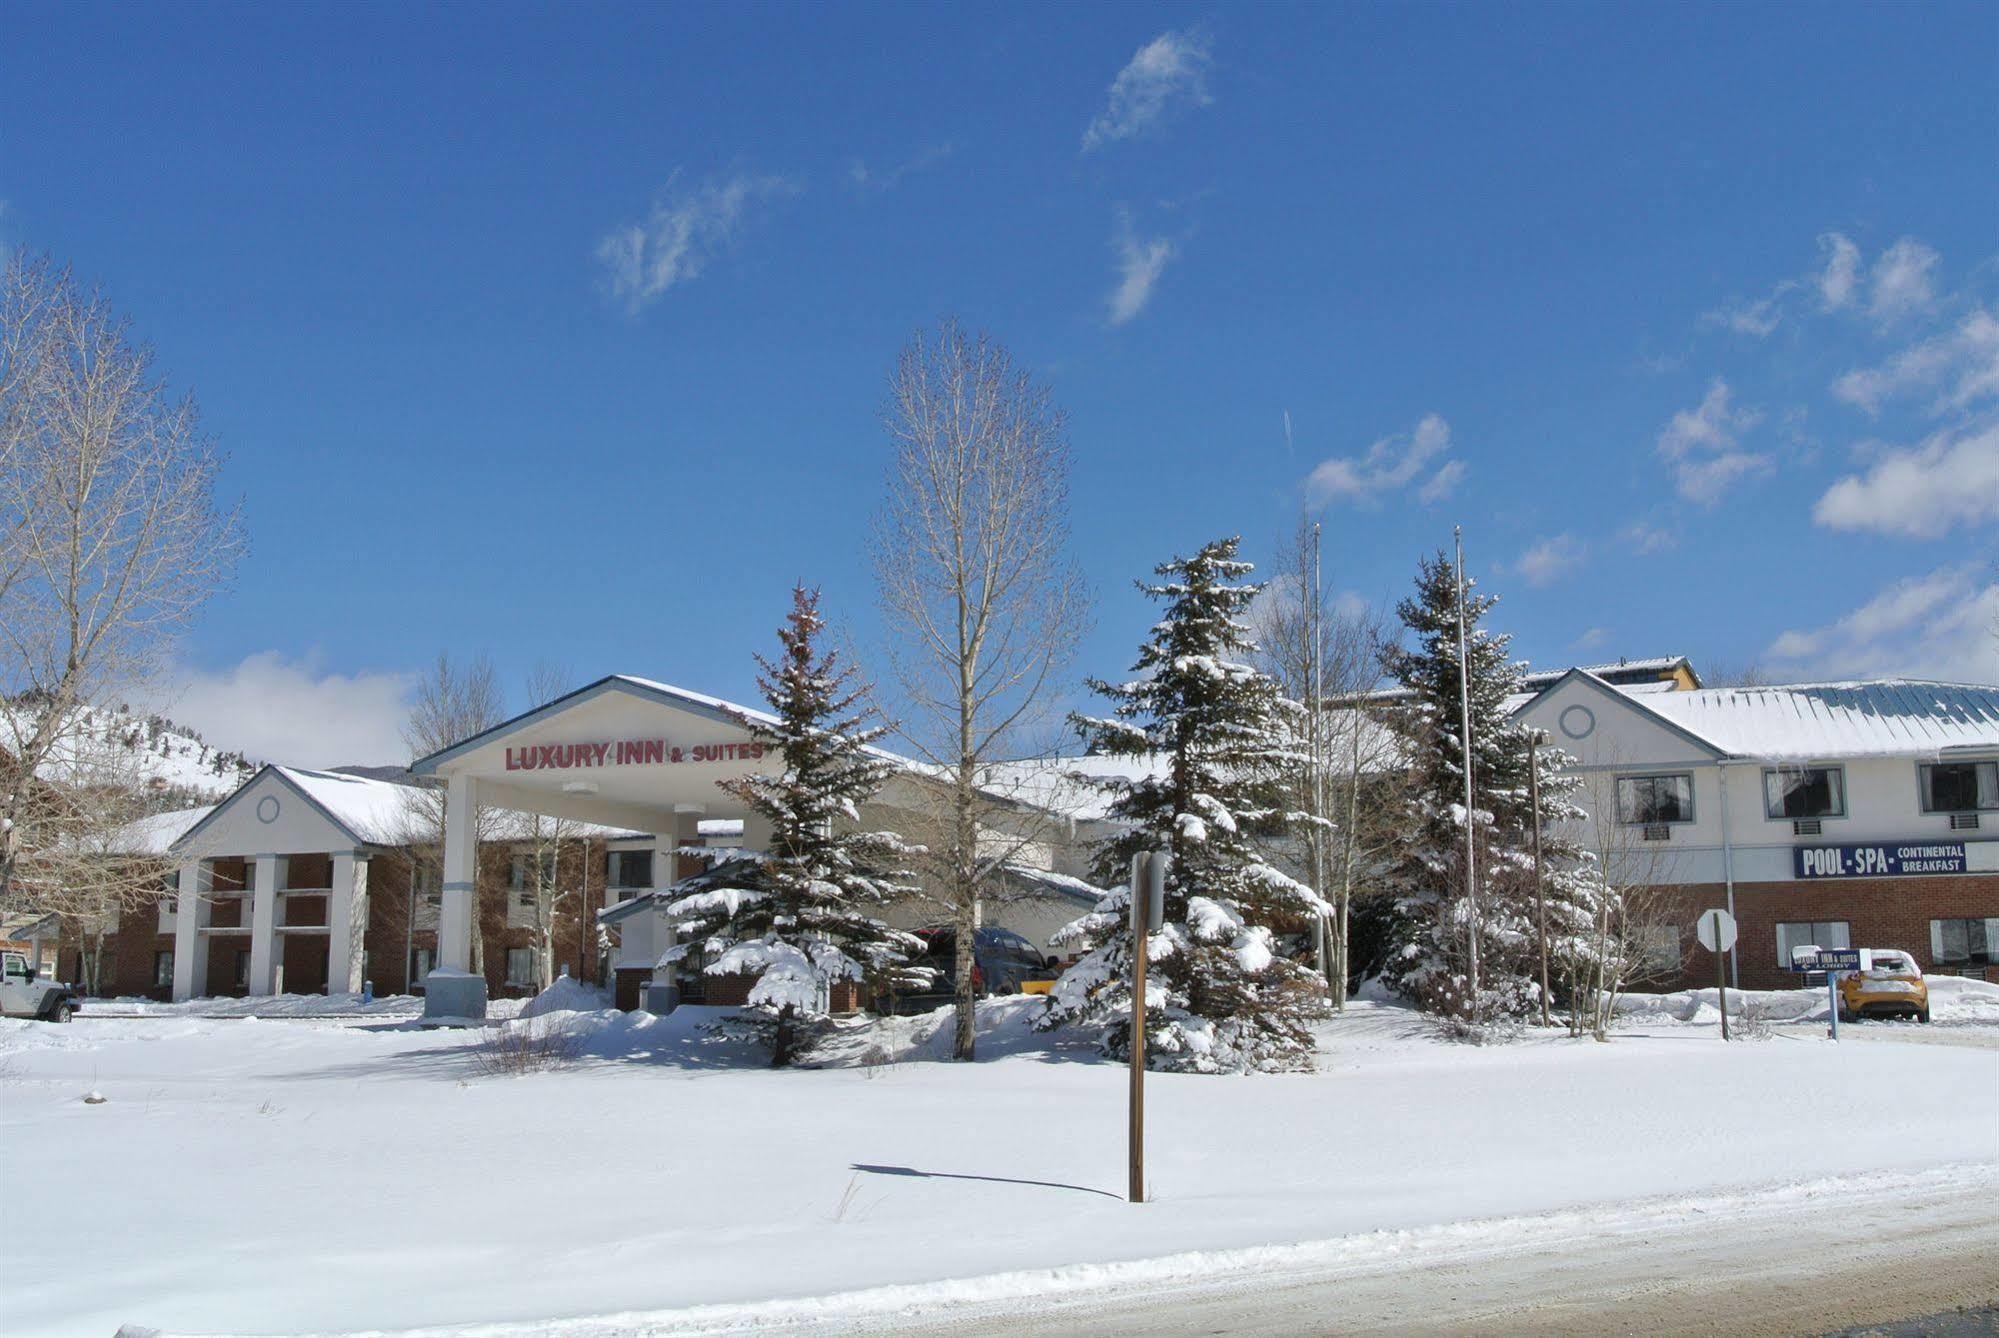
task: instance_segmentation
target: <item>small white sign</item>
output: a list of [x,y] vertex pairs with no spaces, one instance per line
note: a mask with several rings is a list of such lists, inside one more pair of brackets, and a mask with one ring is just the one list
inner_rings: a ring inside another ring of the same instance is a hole
[[1735,920],[1726,910],[1710,909],[1702,913],[1697,921],[1697,935],[1702,946],[1711,952],[1719,953],[1731,950],[1737,941],[1737,925]]

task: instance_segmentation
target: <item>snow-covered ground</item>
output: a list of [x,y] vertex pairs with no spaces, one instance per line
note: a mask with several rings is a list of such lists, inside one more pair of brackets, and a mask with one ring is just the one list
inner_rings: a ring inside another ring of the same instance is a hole
[[[1952,984],[1941,992],[1932,1029],[1865,1023],[1834,1046],[1809,1021],[1777,1027],[1767,1039],[1722,1046],[1693,994],[1632,1016],[1608,1044],[1537,1035],[1486,1048],[1445,1043],[1406,1010],[1367,1002],[1323,1027],[1320,1073],[1246,1078],[1153,1075],[1148,1084],[1152,1204],[1123,1203],[1125,1074],[1078,1042],[1030,1032],[1035,999],[997,1001],[982,1013],[982,1064],[928,1063],[946,1044],[939,1017],[844,1033],[819,1071],[771,1073],[699,1008],[668,1017],[555,1011],[507,1028],[565,1028],[573,1057],[528,1076],[492,1076],[480,1056],[495,1031],[424,1031],[402,1021],[223,1019],[188,1015],[0,1024],[0,1159],[5,1161],[5,1328],[10,1332],[107,1334],[126,1321],[173,1330],[287,1333],[497,1323],[527,1331],[607,1332],[672,1322],[676,1310],[914,1286],[875,1294],[905,1308],[912,1295],[992,1299],[1072,1289],[1096,1275],[1142,1281],[1150,1259],[1183,1273],[1211,1251],[1216,1266],[1249,1267],[1265,1247],[1346,1240],[1333,1254],[1467,1230],[1502,1235],[1521,1217],[1606,1223],[1699,1196],[1759,1200],[1802,1184],[1999,1183],[1999,987]],[[1965,1045],[1901,1044],[1928,1029]]]

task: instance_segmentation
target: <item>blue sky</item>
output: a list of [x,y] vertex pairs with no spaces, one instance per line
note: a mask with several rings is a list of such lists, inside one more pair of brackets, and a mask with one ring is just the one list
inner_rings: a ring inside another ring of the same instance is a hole
[[1229,532],[1260,558],[1309,506],[1326,524],[1329,579],[1355,601],[1392,602],[1455,522],[1521,653],[1540,665],[1665,652],[1803,677],[1902,673],[1999,679],[1990,622],[1999,609],[1998,11],[1990,6],[1170,6],[124,7],[9,4],[0,52],[0,242],[46,250],[104,284],[203,408],[248,516],[252,551],[184,648],[178,710],[215,740],[310,763],[381,759],[411,674],[440,649],[492,652],[510,688],[542,657],[582,678],[632,671],[743,699],[794,579],[811,580],[863,648],[881,636],[861,537],[883,483],[882,383],[899,344],[947,313],[994,334],[1047,380],[1071,419],[1077,553],[1100,598],[1079,670],[1120,672],[1152,616],[1130,583],[1160,558]]

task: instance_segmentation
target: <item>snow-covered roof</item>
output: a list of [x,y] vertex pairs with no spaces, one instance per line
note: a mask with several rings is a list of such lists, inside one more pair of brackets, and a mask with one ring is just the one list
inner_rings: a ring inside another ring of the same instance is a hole
[[1136,780],[1162,773],[1166,765],[1164,758],[1155,756],[1139,757],[1089,755],[996,763],[989,768],[982,788],[989,793],[1056,813],[1079,822],[1107,818],[1112,796],[1088,782],[1092,779],[1117,779]]
[[1709,689],[1641,695],[1637,704],[1734,756],[1798,761],[1873,756],[1927,757],[1966,751],[1999,751],[1999,687],[1905,679]]
[[414,787],[342,773],[316,771],[276,765],[274,769],[362,843],[380,845],[399,844],[407,828],[410,801],[418,792]]
[[146,816],[126,824],[112,843],[113,848],[134,855],[165,855],[186,833],[213,813],[217,805],[207,805]]
[[[1692,673],[1691,663],[1686,656],[1658,656],[1634,659],[1629,658],[1596,664],[1572,666],[1619,686],[1636,686],[1642,684],[1651,690],[1651,680],[1670,685],[1669,676],[1683,668]],[[1522,675],[1522,687],[1532,690],[1552,683],[1568,672],[1570,667],[1530,671]]]

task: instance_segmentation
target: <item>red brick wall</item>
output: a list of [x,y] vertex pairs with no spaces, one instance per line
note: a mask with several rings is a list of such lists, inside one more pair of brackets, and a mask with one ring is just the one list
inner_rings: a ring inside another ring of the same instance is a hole
[[[1745,989],[1793,988],[1799,979],[1777,963],[1776,928],[1777,923],[1847,921],[1854,948],[1894,948],[1909,952],[1926,971],[1932,970],[1930,924],[1931,919],[1999,917],[1999,875],[1976,875],[1738,883],[1735,894],[1740,982]],[[1682,978],[1655,988],[1711,985],[1715,975],[1713,958],[1694,938],[1692,927],[1701,909],[1726,906],[1726,888],[1716,883],[1678,889],[1682,928]]]

